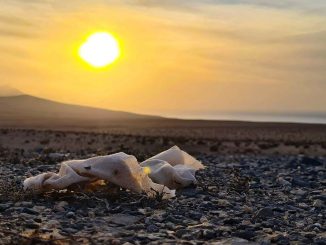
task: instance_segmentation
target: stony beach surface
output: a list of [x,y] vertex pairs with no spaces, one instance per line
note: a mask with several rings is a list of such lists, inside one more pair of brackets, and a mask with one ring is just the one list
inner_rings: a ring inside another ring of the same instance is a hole
[[[229,154],[212,148],[212,143],[199,138],[181,142],[173,138],[152,137],[146,136],[75,133],[26,131],[10,130],[1,132],[0,165],[0,244],[167,244],[326,244],[325,210],[326,192],[325,168],[326,156],[308,156],[300,154],[264,154],[259,151]],[[26,177],[48,171],[57,171],[62,160],[84,158],[121,151],[133,154],[141,161],[174,144],[186,149],[205,164],[206,169],[197,172],[198,185],[177,191],[176,199],[162,200],[160,193],[153,199],[108,185],[96,191],[55,191],[39,195],[22,192],[22,182]],[[6,144],[10,141],[20,142],[14,145]],[[71,143],[72,137],[76,143]]]

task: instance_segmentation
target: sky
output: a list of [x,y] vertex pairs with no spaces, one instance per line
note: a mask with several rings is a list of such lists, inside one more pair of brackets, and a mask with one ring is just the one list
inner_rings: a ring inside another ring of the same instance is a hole
[[[47,0],[0,0],[0,84],[14,87],[28,94],[62,102],[148,114],[168,116],[202,118],[213,117],[219,113],[245,112],[266,114],[271,113],[326,113],[326,0],[320,0],[195,0],[75,0],[71,1]],[[89,35],[99,31],[107,31],[116,37],[121,47],[121,55],[117,61],[105,68],[97,69],[88,65],[77,56],[78,49]]]

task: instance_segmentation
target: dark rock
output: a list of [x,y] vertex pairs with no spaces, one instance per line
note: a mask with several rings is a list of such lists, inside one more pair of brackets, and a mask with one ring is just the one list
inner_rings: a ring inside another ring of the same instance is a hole
[[322,200],[322,201],[326,202],[326,195],[314,195],[316,196],[312,196],[311,199],[315,200],[316,199]]
[[37,217],[33,219],[35,222],[40,223],[42,222],[42,219],[38,217]]
[[188,233],[188,230],[184,229],[180,229],[176,231],[175,234],[178,238],[180,238],[184,235]]
[[196,197],[198,195],[198,191],[197,193],[196,189],[190,188],[186,188],[184,189],[183,189],[179,191],[178,190],[178,194],[179,194],[186,197]]
[[313,202],[313,206],[317,208],[321,208],[325,206],[323,201],[319,199],[317,199]]
[[295,177],[295,178],[292,179],[292,185],[294,186],[305,187],[309,187],[310,185],[310,183],[308,181],[300,179],[300,178]]
[[79,231],[73,228],[67,227],[69,228],[65,228],[63,231],[69,234],[74,234],[78,232]]
[[122,225],[124,226],[131,225],[139,221],[142,217],[140,216],[136,216],[125,214],[114,214],[108,218],[108,221],[118,225]]
[[206,229],[202,231],[202,238],[206,240],[209,240],[215,238],[217,235],[216,231],[212,230],[211,230]]
[[282,245],[286,245],[290,244],[289,239],[286,237],[282,235],[278,235],[274,237],[272,237],[271,242],[272,242]]
[[156,225],[150,224],[152,225],[147,226],[146,230],[148,230],[146,231],[150,233],[154,232],[158,232],[159,230],[159,229]]
[[257,211],[255,217],[255,218],[260,219],[258,218],[262,219],[265,219],[271,217],[275,216],[274,215],[273,209],[268,207],[264,207],[266,208],[263,208]]
[[34,229],[38,229],[39,228],[39,224],[38,224],[34,222],[28,222],[30,223],[26,223],[25,226],[27,228]]
[[24,201],[20,203],[20,206],[30,208],[34,207],[33,206],[33,202],[30,202]]
[[11,204],[7,203],[4,203],[0,204],[0,212],[2,212],[6,210],[11,207]]
[[24,207],[26,208],[23,208],[21,212],[26,213],[32,215],[37,215],[40,213],[34,210],[29,208]]
[[247,240],[251,240],[256,236],[256,232],[255,231],[251,229],[246,229],[248,230],[238,231],[236,233],[235,231],[234,236],[242,238]]
[[200,220],[200,218],[204,215],[202,213],[194,211],[190,211],[189,213],[189,217],[192,219],[196,220]]
[[254,243],[242,238],[227,238],[229,239],[224,239],[218,242],[220,243],[217,244],[222,245],[258,245],[258,243]]
[[307,157],[306,156],[301,159],[301,163],[305,165],[318,166],[322,166],[323,164],[322,162],[315,158]]
[[326,238],[324,237],[316,237],[314,240],[314,244],[319,245],[326,245]]
[[73,212],[68,212],[66,215],[67,218],[72,219],[70,218],[75,218],[75,213]]
[[223,223],[227,225],[235,225],[239,223],[239,219],[234,218],[230,218],[223,221]]

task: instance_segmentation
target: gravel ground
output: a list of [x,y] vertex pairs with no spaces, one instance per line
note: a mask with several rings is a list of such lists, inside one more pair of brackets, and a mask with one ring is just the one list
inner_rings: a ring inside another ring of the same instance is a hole
[[[67,159],[92,157],[95,153],[91,149],[67,154],[58,154],[41,149],[27,149],[19,148],[0,148],[0,171],[1,175],[0,192],[0,244],[163,244],[326,244],[325,209],[326,194],[325,189],[325,173],[326,157],[311,158],[302,155],[288,156],[266,156],[257,154],[247,155],[222,155],[215,152],[198,154],[194,155],[208,167],[204,170],[197,172],[198,185],[178,191],[176,198],[162,201],[160,195],[153,199],[114,187],[105,187],[95,192],[68,191],[54,192],[38,195],[21,192],[21,182],[28,176],[38,174],[45,171],[58,171],[60,161]],[[144,147],[144,151],[138,150],[134,154],[142,160],[150,156]]]

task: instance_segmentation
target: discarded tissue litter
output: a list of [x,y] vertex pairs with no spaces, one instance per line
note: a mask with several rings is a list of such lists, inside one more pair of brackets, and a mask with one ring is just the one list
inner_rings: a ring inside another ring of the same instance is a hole
[[81,160],[70,160],[61,163],[59,173],[47,172],[25,179],[24,184],[24,189],[39,192],[44,192],[52,190],[58,190],[65,189],[75,184],[88,183],[93,183],[99,180],[103,180],[138,193],[144,192],[149,196],[155,196],[156,192],[164,193],[163,198],[170,198],[175,196],[175,189],[182,188],[196,183],[195,174],[196,171],[204,168],[201,162],[196,159],[176,146],[158,154],[139,164],[137,160],[134,156],[121,152],[105,156],[99,156]]

